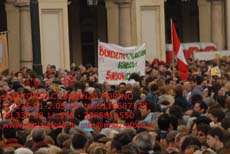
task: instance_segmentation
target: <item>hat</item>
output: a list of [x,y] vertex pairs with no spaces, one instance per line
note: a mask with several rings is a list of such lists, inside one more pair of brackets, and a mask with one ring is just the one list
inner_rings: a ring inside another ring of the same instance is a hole
[[33,153],[30,149],[26,148],[19,148],[15,150],[15,154],[33,154]]
[[87,132],[93,132],[94,131],[90,122],[90,121],[87,120],[83,120],[80,122],[78,127],[84,131]]
[[103,128],[100,133],[101,134],[105,135],[106,137],[112,139],[115,135],[119,133],[118,131],[111,128]]

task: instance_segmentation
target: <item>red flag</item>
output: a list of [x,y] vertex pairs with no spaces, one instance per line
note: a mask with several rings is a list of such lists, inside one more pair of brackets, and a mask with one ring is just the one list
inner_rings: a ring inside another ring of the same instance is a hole
[[180,41],[177,34],[176,29],[174,25],[172,18],[171,20],[171,38],[172,44],[174,55],[176,55],[177,59],[178,68],[180,73],[180,78],[183,80],[187,80],[188,78],[188,65],[186,60],[184,54],[182,47],[180,43]]

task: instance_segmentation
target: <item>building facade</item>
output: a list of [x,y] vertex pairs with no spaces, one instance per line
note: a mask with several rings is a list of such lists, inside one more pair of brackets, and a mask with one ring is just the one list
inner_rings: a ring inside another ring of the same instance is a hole
[[59,67],[69,68],[70,63],[83,64],[91,63],[97,66],[97,48],[98,40],[125,46],[130,46],[139,45],[146,43],[147,54],[145,59],[150,60],[154,58],[165,60],[166,56],[165,49],[166,43],[170,43],[170,17],[174,20],[181,42],[214,42],[217,46],[218,50],[230,49],[230,0],[97,0],[96,5],[90,5],[87,0],[0,0],[0,31],[8,31],[9,70],[18,70],[20,67],[25,66],[32,68],[33,64],[38,65],[40,60],[43,71],[46,69],[47,64],[54,64]]

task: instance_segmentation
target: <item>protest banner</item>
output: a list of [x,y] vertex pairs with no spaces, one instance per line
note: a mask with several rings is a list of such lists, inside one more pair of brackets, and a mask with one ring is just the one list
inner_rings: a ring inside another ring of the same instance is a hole
[[212,68],[211,68],[210,72],[211,70],[211,76],[216,76],[221,77],[221,73],[219,67],[217,66]]
[[122,47],[114,44],[110,44],[102,42],[99,42],[98,47],[98,65],[99,79],[99,83],[104,83],[106,80],[109,84],[114,85],[116,85],[122,82],[126,82],[127,83],[129,78],[132,73],[136,73],[140,75],[140,76],[144,76],[145,74],[145,59],[146,51],[145,44],[141,45],[142,46],[126,47]]
[[206,61],[216,59],[221,58],[225,56],[230,56],[230,51],[228,50],[223,51],[209,52],[195,52],[194,55],[194,59],[197,60],[204,60]]

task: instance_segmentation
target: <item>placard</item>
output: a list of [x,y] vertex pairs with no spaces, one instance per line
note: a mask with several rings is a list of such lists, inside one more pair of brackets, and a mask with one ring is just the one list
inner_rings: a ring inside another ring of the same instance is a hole
[[98,47],[98,67],[99,79],[99,83],[104,83],[106,80],[109,84],[114,85],[116,85],[122,82],[126,82],[127,83],[129,78],[132,73],[136,73],[140,75],[140,76],[144,76],[145,74],[145,61],[146,51],[145,44],[141,45],[142,46],[126,47],[122,47],[114,44],[102,43],[104,42],[99,42]]

